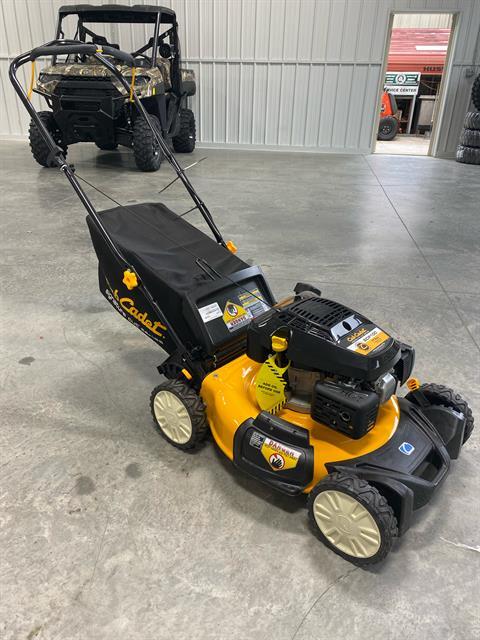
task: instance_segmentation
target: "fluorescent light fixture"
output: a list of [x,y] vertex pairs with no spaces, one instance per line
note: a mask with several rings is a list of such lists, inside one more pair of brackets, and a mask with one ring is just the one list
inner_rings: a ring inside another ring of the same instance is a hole
[[415,48],[419,51],[447,51],[448,45],[416,45]]

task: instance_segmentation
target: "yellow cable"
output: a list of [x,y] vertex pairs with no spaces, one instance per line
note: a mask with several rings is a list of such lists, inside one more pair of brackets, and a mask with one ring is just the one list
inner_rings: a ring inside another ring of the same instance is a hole
[[133,95],[134,97],[134,88],[136,71],[136,67],[134,65],[132,68],[132,76],[130,90],[130,102],[134,102]]
[[31,67],[31,77],[30,84],[27,95],[27,96],[30,101],[32,95],[35,84],[35,77],[36,73],[35,64],[35,60],[32,60]]

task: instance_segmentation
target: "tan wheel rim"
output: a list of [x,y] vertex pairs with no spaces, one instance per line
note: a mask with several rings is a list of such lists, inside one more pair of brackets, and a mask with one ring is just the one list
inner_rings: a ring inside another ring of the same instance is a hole
[[159,426],[168,438],[177,444],[184,444],[188,442],[192,435],[192,423],[187,410],[183,402],[174,394],[165,390],[161,390],[156,395],[153,404],[155,417]]
[[327,490],[319,493],[314,500],[313,512],[316,523],[323,534],[331,544],[344,553],[357,558],[368,558],[374,556],[378,551],[381,545],[381,535],[378,527],[372,515],[360,502],[353,497],[343,492],[332,490]]

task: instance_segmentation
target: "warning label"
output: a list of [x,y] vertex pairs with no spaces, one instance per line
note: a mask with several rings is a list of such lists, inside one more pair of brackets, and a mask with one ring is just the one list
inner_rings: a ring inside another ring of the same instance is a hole
[[252,317],[250,313],[243,306],[227,300],[223,314],[223,320],[229,331],[233,331],[249,323]]
[[296,467],[301,453],[301,451],[291,448],[269,438],[265,438],[261,450],[262,454],[273,470],[291,469]]
[[258,288],[256,288],[251,291],[247,291],[239,294],[239,300],[242,306],[250,313],[252,318],[255,318],[263,313],[269,309],[269,307],[264,300],[262,295]]
[[376,327],[363,335],[347,347],[347,348],[363,355],[367,355],[373,351],[390,338],[387,334],[377,327]]

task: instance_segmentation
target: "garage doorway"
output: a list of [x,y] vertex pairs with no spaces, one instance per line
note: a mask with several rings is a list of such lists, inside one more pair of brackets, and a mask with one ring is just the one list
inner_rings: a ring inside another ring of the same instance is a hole
[[442,104],[442,92],[445,85],[444,79],[447,69],[455,21],[452,13],[399,13],[393,15],[385,58],[385,74],[377,108],[378,122],[374,146],[374,153],[401,155],[430,155]]

